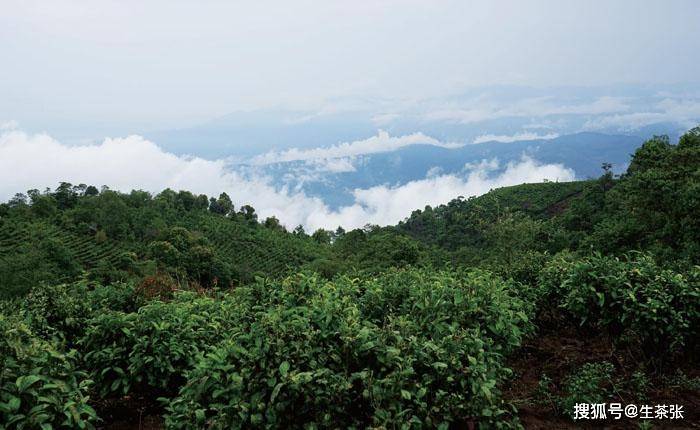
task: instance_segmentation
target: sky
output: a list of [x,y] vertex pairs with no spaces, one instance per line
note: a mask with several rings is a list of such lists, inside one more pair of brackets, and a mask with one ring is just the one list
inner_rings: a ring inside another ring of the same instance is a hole
[[542,163],[526,156],[515,160],[484,160],[459,172],[441,173],[439,165],[423,178],[403,183],[377,183],[351,190],[353,203],[332,209],[321,198],[273,181],[264,173],[248,175],[231,165],[234,157],[259,167],[282,162],[299,162],[331,175],[354,170],[358,157],[400,149],[417,143],[447,148],[490,141],[510,142],[535,138],[548,139],[576,131],[630,132],[673,121],[680,131],[700,122],[700,1],[688,0],[529,0],[449,0],[261,1],[1,0],[0,5],[0,201],[31,188],[54,187],[59,181],[105,185],[118,190],[144,189],[155,193],[167,187],[214,195],[226,190],[236,205],[252,204],[262,216],[277,216],[289,229],[301,223],[309,229],[393,224],[426,204],[437,205],[456,197],[478,195],[494,187],[546,180],[575,180],[574,172],[565,165]]
[[687,82],[698,80],[697,54],[700,50],[700,2],[692,0],[504,1],[381,0],[333,1],[150,1],[4,0],[0,6],[0,50],[3,59],[0,71],[0,120],[13,120],[33,129],[51,130],[67,123],[140,129],[177,127],[205,121],[231,112],[282,106],[314,109],[343,97],[412,100],[451,94],[464,88],[498,84],[541,86]]

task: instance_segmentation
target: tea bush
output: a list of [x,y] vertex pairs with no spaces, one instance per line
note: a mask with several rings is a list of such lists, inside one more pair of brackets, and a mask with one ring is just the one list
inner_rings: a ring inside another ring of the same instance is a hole
[[86,368],[90,370],[103,395],[113,392],[127,393],[136,385],[143,384],[166,393],[176,390],[181,381],[181,374],[193,365],[197,355],[211,345],[215,345],[225,336],[230,335],[229,331],[242,314],[231,302],[223,299],[217,300],[192,293],[179,292],[170,302],[154,300],[141,307],[134,313],[114,312],[103,312],[88,322],[88,328],[80,343]]
[[650,256],[638,253],[628,255],[625,260],[596,254],[562,266],[551,267],[544,272],[550,274],[560,269],[555,278],[555,288],[560,278],[561,306],[586,325],[607,329],[613,335],[627,334],[629,339],[637,339],[648,352],[654,353],[659,349],[673,351],[695,337],[700,319],[700,284],[696,268],[685,274],[659,267]]
[[64,353],[59,351],[49,342],[34,336],[26,325],[18,319],[0,314],[0,369],[0,429],[11,428],[26,429],[76,428],[91,429],[97,420],[96,412],[88,404],[87,390],[90,383],[85,374],[75,368],[75,351]]
[[615,370],[613,365],[607,361],[586,363],[572,372],[561,381],[560,391],[556,389],[557,384],[545,374],[540,378],[536,392],[537,402],[550,408],[558,414],[564,414],[573,418],[575,405],[580,403],[597,404],[606,402],[617,389],[613,376]]
[[186,375],[188,380],[177,397],[167,402],[166,424],[168,428],[326,427],[392,427],[401,425],[445,428],[451,424],[473,422],[483,425],[507,425],[509,410],[500,398],[498,386],[511,372],[503,366],[503,357],[520,343],[523,333],[531,328],[521,302],[513,295],[509,285],[485,272],[431,272],[412,269],[391,272],[371,279],[340,277],[330,283],[317,276],[298,275],[278,282],[259,280],[251,287],[237,289],[232,298],[249,304],[252,312],[226,340],[210,351]]
[[48,286],[40,286],[32,289],[21,301],[21,313],[35,334],[45,339],[55,338],[71,342],[81,336],[85,327],[85,323],[92,313],[92,308],[88,299],[86,285],[79,283],[67,285],[63,284]]
[[610,362],[605,362],[589,363],[585,364],[570,375],[564,382],[564,390],[566,394],[559,400],[560,408],[564,413],[573,417],[575,405],[579,403],[598,404],[606,402],[613,389],[614,385],[613,379],[614,367]]

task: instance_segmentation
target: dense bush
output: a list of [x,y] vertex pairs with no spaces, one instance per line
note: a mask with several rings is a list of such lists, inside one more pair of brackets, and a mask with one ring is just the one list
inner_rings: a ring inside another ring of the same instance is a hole
[[653,353],[663,350],[675,350],[697,335],[698,323],[700,319],[700,286],[697,266],[685,274],[659,267],[649,255],[635,253],[624,259],[603,256],[598,254],[572,262],[557,259],[544,272],[552,277],[552,287],[558,289],[561,307],[577,318],[582,324],[606,329],[613,335],[627,334],[631,338],[638,339],[648,352]]
[[135,386],[144,386],[156,389],[165,394],[175,391],[181,382],[181,375],[194,364],[198,354],[228,335],[232,325],[244,314],[228,301],[199,296],[194,293],[176,293],[172,301],[166,302],[154,300],[141,307],[134,313],[126,313],[121,311],[103,312],[88,322],[88,328],[79,345],[84,354],[84,365],[92,374],[103,396],[113,392],[126,394]]
[[93,315],[103,310],[114,310],[133,311],[137,308],[139,299],[135,296],[133,286],[119,283],[107,286],[82,282],[76,282],[71,284],[43,285],[34,288],[24,297],[17,300],[18,307],[17,311],[35,334],[45,339],[55,339],[66,342],[71,346],[83,335],[89,320]]
[[444,427],[451,423],[474,421],[483,425],[504,421],[507,410],[500,399],[498,385],[510,372],[503,365],[503,357],[519,344],[522,332],[530,327],[519,300],[510,295],[508,286],[493,276],[480,272],[459,274],[450,272],[434,273],[411,270],[388,273],[375,279],[361,280],[342,277],[329,283],[316,276],[297,276],[272,284],[262,280],[250,287],[237,292],[240,300],[249,300],[255,312],[246,320],[245,329],[233,330],[229,338],[207,354],[187,375],[188,382],[168,405],[167,425],[171,428],[232,428],[282,426],[393,426],[406,423],[417,426]]
[[33,335],[27,326],[15,317],[8,317],[0,314],[0,390],[0,428],[40,429],[63,428],[93,428],[93,424],[97,419],[95,411],[88,404],[87,391],[90,381],[86,378],[86,374],[76,369],[75,351],[63,354],[51,343]]

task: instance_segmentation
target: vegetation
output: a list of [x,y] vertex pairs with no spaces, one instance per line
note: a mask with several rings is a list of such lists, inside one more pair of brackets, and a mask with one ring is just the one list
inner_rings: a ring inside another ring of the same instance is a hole
[[260,221],[251,205],[236,209],[226,193],[216,197],[166,190],[154,196],[139,190],[126,194],[91,186],[62,183],[54,190],[31,190],[0,206],[0,428],[91,428],[115,422],[115,406],[132,412],[121,419],[138,423],[142,414],[157,415],[166,428],[500,428],[537,427],[544,415],[548,427],[576,428],[571,418],[575,403],[628,402],[661,402],[670,398],[695,410],[699,393],[697,357],[700,334],[700,129],[693,129],[675,146],[662,137],[653,137],[633,155],[628,172],[616,178],[605,165],[601,178],[582,182],[525,184],[415,212],[396,226],[306,233],[301,226],[289,232],[273,217]]

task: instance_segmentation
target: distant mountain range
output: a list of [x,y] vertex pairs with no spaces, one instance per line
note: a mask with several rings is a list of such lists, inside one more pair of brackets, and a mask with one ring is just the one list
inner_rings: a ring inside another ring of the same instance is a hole
[[[235,170],[257,181],[264,179],[279,188],[319,198],[333,209],[354,203],[356,191],[379,186],[398,187],[408,183],[442,175],[458,176],[462,180],[479,169],[495,177],[506,170],[509,163],[516,163],[528,157],[538,165],[557,165],[565,167],[568,179],[600,176],[602,163],[611,163],[616,174],[625,171],[630,156],[641,143],[654,135],[667,134],[673,143],[680,135],[700,122],[700,85],[659,85],[541,88],[505,86],[474,88],[452,96],[421,100],[335,100],[315,110],[272,109],[232,113],[196,126],[173,130],[147,131],[140,134],[172,153],[226,161]],[[509,184],[541,177],[539,173],[533,176],[510,178]]]
[[397,185],[439,174],[469,174],[470,168],[483,162],[493,162],[492,174],[496,174],[504,169],[509,162],[519,162],[525,155],[543,164],[560,164],[573,170],[577,178],[583,179],[600,176],[602,163],[612,163],[614,172],[624,172],[631,155],[645,140],[638,136],[611,135],[585,132],[553,138],[511,142],[489,142],[465,145],[458,148],[446,148],[424,144],[410,145],[394,151],[351,157],[344,160],[351,164],[353,170],[336,172],[320,169],[315,161],[294,161],[274,163],[257,167],[242,165],[237,168],[254,168],[272,177],[275,184],[293,189],[302,189],[307,195],[319,197],[331,207],[338,207],[351,204],[353,200],[352,191],[380,185]]
[[684,132],[700,122],[700,85],[683,85],[622,85],[607,87],[567,87],[545,88],[498,86],[475,88],[451,96],[420,100],[338,99],[310,110],[283,108],[234,112],[198,125],[159,131],[143,130],[139,133],[175,154],[189,154],[211,159],[232,157],[242,159],[269,151],[281,151],[291,148],[315,148],[362,140],[377,134],[382,129],[394,137],[420,133],[444,143],[469,144],[491,140],[510,141],[568,135],[584,131],[615,135],[629,135],[647,138],[655,134],[667,134],[673,142]]

